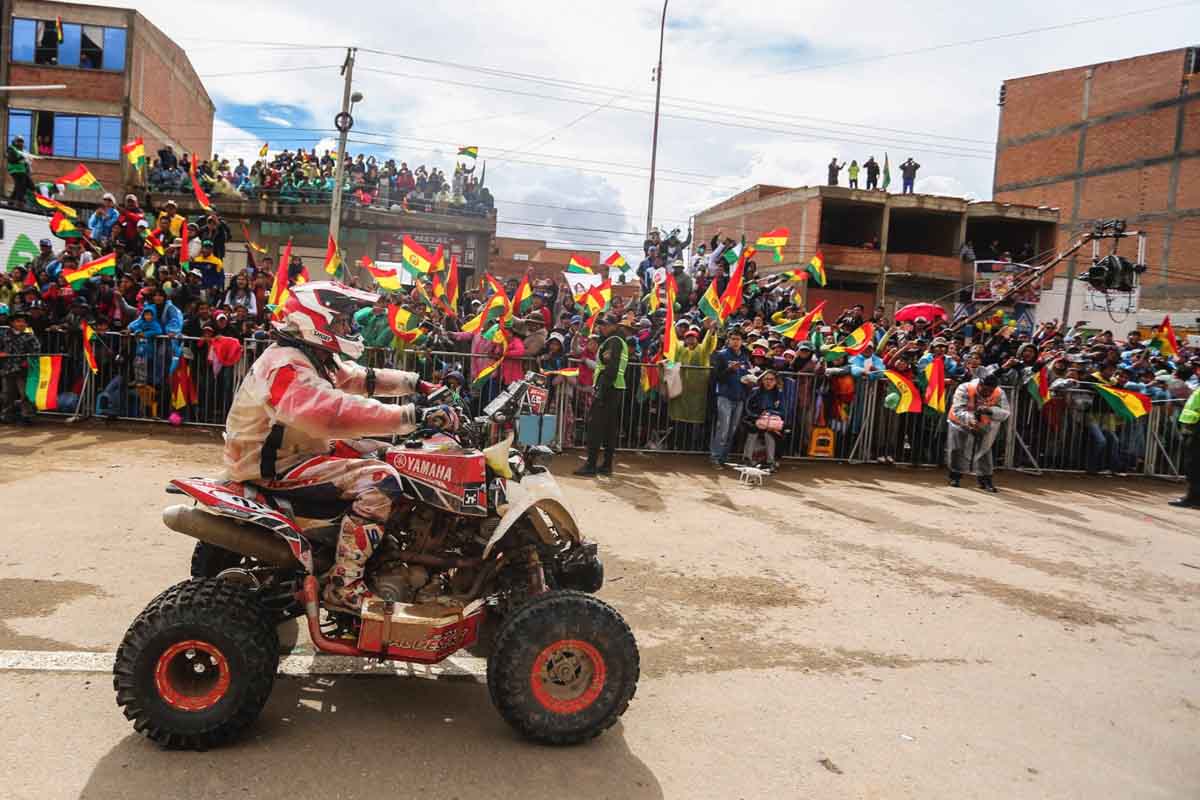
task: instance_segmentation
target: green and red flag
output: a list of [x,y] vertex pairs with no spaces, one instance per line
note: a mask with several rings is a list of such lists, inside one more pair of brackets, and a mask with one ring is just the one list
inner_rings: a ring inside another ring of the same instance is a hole
[[29,356],[25,390],[26,398],[41,411],[57,410],[59,386],[62,373],[62,356],[58,355]]
[[76,269],[71,271],[63,270],[61,274],[73,289],[77,288],[90,278],[100,275],[115,276],[116,272],[116,257],[114,252],[105,256],[92,260]]
[[61,212],[56,211],[49,221],[49,230],[57,237],[63,239],[72,239],[81,238],[83,235],[79,228]]
[[1124,420],[1132,421],[1149,413],[1151,406],[1151,400],[1148,395],[1103,384],[1096,384],[1097,389],[1114,413]]
[[435,260],[434,256],[418,243],[406,234],[402,238],[401,261],[404,267],[416,278],[426,277],[433,267]]
[[1160,355],[1166,358],[1176,358],[1179,354],[1179,345],[1168,315],[1156,331],[1148,345],[1151,348],[1157,350]]
[[420,328],[420,319],[406,309],[392,303],[388,308],[388,325],[397,338],[409,344],[414,344],[424,337],[424,330]]
[[34,198],[38,205],[49,210],[58,212],[72,219],[77,218],[77,212],[70,207],[52,198],[35,191]]
[[189,175],[193,188],[196,201],[206,212],[212,212],[211,202],[208,196],[202,188],[197,177],[196,166],[197,154],[192,152],[189,164]]
[[527,314],[532,308],[532,304],[533,292],[530,284],[528,272],[522,278],[514,294],[512,302],[516,314],[521,315]]
[[86,364],[93,373],[98,372],[98,364],[95,356],[94,347],[92,341],[97,335],[94,330],[86,320],[81,322],[82,343],[82,347]]
[[945,359],[943,355],[937,355],[926,365],[925,370],[926,387],[924,397],[925,404],[939,413],[945,413],[947,405],[946,386]]
[[1026,383],[1026,388],[1040,410],[1050,398],[1050,390],[1049,388],[1050,382],[1046,366],[1044,366],[1039,369],[1034,371]]
[[775,263],[783,261],[783,249],[787,244],[790,234],[789,228],[783,227],[779,227],[763,234],[758,237],[755,242],[755,248],[762,250],[769,250],[773,251]]
[[466,146],[458,148],[457,156],[465,156],[476,160],[478,156],[478,146]]
[[342,259],[336,242],[330,234],[327,243],[327,249],[324,260],[323,267],[325,272],[340,281],[343,277],[344,267]]
[[823,311],[826,301],[822,300],[810,311],[798,319],[770,327],[771,331],[779,334],[781,338],[794,340],[798,342],[803,342],[809,338],[812,325],[817,322],[823,322]]
[[812,277],[818,286],[824,287],[827,283],[827,276],[824,267],[824,260],[822,252],[818,251],[809,262],[805,268],[805,272]]
[[103,188],[100,183],[90,171],[87,167],[82,164],[77,164],[77,167],[65,175],[57,179],[56,183],[65,185],[73,188],[82,190]]
[[920,394],[911,377],[892,370],[886,370],[884,374],[897,390],[899,398],[895,411],[898,414],[921,412],[923,407]]
[[583,256],[572,254],[569,260],[566,272],[571,273],[591,273],[593,272],[590,260]]
[[614,251],[604,263],[611,268],[615,268],[625,272],[629,267],[628,263],[618,251]]
[[144,141],[142,137],[137,137],[132,141],[122,146],[122,151],[125,155],[127,160],[131,166],[140,171],[146,166],[146,159]]

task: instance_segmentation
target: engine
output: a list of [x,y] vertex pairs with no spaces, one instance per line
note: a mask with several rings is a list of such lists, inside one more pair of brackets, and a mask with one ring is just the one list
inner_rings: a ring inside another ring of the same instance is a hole
[[422,504],[395,510],[387,525],[387,534],[368,565],[367,581],[373,592],[383,599],[394,602],[413,603],[432,602],[445,595],[466,592],[478,570],[477,558],[471,557],[483,551],[478,543],[479,524]]

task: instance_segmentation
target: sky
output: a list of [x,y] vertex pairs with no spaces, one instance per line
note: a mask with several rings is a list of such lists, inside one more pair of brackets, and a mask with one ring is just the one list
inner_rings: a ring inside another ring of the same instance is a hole
[[[309,0],[207,1],[202,23],[165,0],[142,0],[137,9],[184,47],[217,107],[213,149],[225,156],[252,158],[265,141],[274,149],[332,148],[343,83],[339,71],[348,44],[358,47],[353,87],[365,97],[355,110],[349,150],[452,171],[457,147],[475,145],[497,204],[500,234],[545,239],[555,246],[637,254],[645,227],[652,124],[661,4],[634,0],[566,4],[525,0],[504,4],[460,0],[454,3],[358,2],[349,7]],[[687,230],[690,216],[756,183],[796,186],[823,183],[829,158],[900,162],[911,156],[921,163],[917,191],[985,199],[991,195],[998,94],[1003,79],[1198,44],[1182,32],[1200,29],[1200,2],[1012,0],[1002,3],[914,0],[904,5],[878,0],[811,0],[802,4],[724,0],[674,0],[667,9],[654,225]]]

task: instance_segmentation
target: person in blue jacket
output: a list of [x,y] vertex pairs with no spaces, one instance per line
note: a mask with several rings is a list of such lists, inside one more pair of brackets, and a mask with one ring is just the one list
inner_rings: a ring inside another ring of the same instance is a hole
[[717,401],[717,413],[710,445],[710,461],[718,467],[725,463],[742,415],[742,410],[747,393],[746,380],[753,381],[748,375],[750,368],[749,356],[743,347],[743,338],[740,329],[734,328],[728,332],[725,347],[713,354],[711,361]]
[[861,353],[850,358],[849,362],[852,376],[858,379],[878,380],[886,370],[886,366],[881,358],[875,355],[874,344],[867,344]]
[[106,242],[110,237],[119,217],[119,213],[115,207],[115,197],[110,193],[104,193],[101,204],[88,219],[88,227],[91,238],[97,242]]
[[779,378],[774,370],[765,370],[758,379],[758,386],[751,391],[746,401],[744,421],[747,432],[744,453],[747,463],[755,464],[754,455],[761,441],[766,453],[766,466],[772,470],[776,468],[776,444],[782,437],[782,429],[774,431],[761,427],[759,423],[760,419],[775,418],[782,420],[785,416],[784,395]]

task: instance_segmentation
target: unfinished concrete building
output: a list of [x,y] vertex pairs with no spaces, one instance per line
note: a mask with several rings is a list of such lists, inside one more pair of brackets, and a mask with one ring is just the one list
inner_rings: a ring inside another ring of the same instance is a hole
[[834,310],[857,303],[869,306],[883,302],[890,309],[909,302],[936,300],[951,308],[961,288],[970,286],[973,266],[962,259],[963,244],[970,242],[979,258],[1008,253],[1015,259],[1022,251],[1041,253],[1054,248],[1059,214],[1057,209],[920,194],[908,195],[827,186],[791,188],[757,185],[699,213],[695,219],[696,242],[707,242],[715,234],[751,240],[761,233],[784,225],[792,233],[781,264],[761,255],[757,260],[761,275],[805,265],[818,250],[823,256],[829,284],[823,289],[809,282],[807,298],[809,306],[823,299]]

